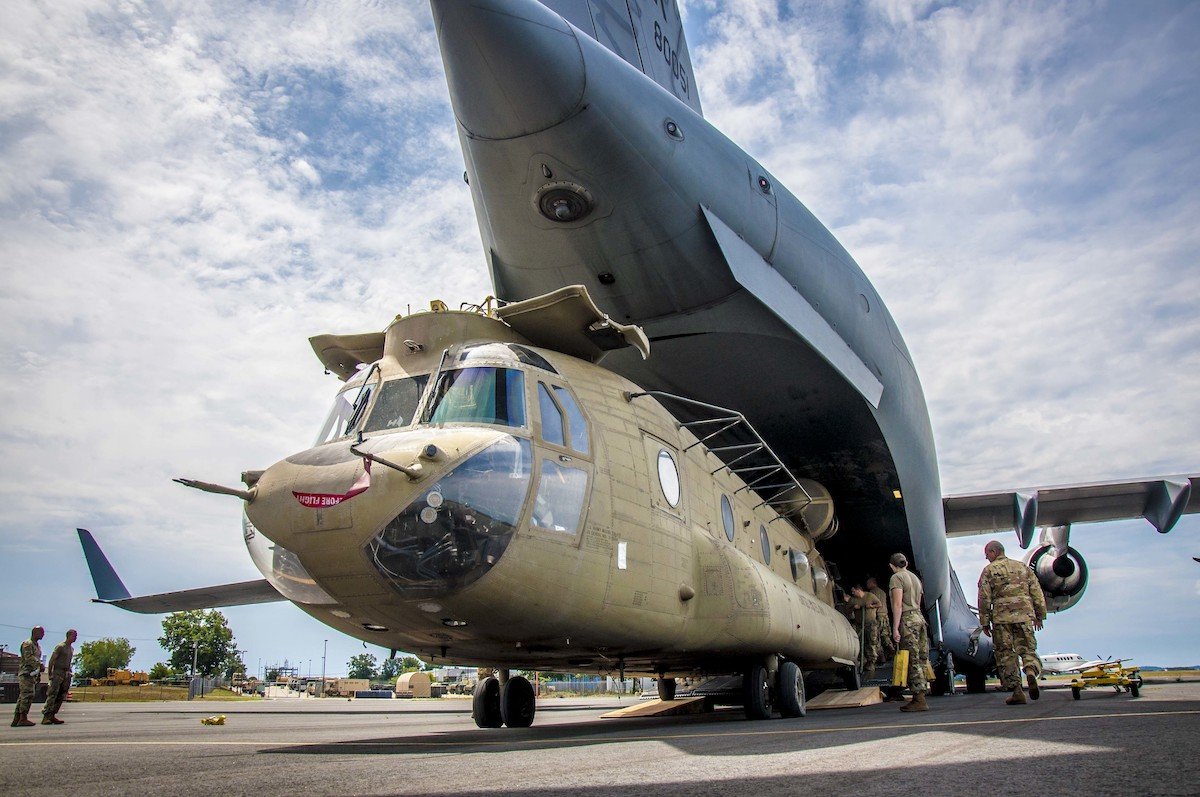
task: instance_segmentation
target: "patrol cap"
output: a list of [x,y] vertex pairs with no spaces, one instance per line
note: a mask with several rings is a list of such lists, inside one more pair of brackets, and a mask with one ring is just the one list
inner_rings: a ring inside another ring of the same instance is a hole
[[902,553],[894,553],[889,560],[890,564],[897,567],[906,567],[908,563],[906,556]]

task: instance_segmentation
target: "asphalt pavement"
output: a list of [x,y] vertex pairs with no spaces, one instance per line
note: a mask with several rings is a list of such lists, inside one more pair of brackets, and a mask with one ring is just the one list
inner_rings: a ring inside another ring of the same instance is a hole
[[[840,794],[868,797],[875,795],[1200,795],[1200,683],[1146,684],[1138,698],[1108,689],[1087,690],[1077,702],[1067,690],[1044,690],[1041,700],[1018,707],[1005,706],[1000,693],[932,698],[928,714],[902,714],[891,704],[816,712],[802,718],[748,722],[736,708],[699,716],[602,720],[599,715],[628,703],[605,698],[540,700],[535,725],[527,729],[477,729],[471,720],[469,700],[285,700],[133,704],[69,703],[60,714],[67,725],[0,729],[0,795],[290,795],[530,795],[553,796]],[[224,726],[202,725],[201,718],[225,714]]]

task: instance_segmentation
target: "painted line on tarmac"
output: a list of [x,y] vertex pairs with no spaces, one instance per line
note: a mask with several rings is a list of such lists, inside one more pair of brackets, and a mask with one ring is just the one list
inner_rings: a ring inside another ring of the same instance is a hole
[[896,723],[856,726],[838,726],[826,728],[794,728],[778,730],[726,731],[656,735],[625,736],[608,734],[557,739],[540,736],[536,738],[486,738],[456,741],[344,741],[312,742],[249,740],[164,739],[80,741],[58,740],[0,741],[0,747],[67,746],[75,747],[154,746],[311,747],[347,748],[416,747],[435,748],[544,745],[548,742],[568,741],[573,744],[684,740],[712,737],[757,737],[890,730],[922,731],[975,726],[1021,724],[1099,719],[1119,719],[1200,715],[1200,710],[1170,710],[1109,714],[1093,714],[1056,717],[1039,717],[918,723]]

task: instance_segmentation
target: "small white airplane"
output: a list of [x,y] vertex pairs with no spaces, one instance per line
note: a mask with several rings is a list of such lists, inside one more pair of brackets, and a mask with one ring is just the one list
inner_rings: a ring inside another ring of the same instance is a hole
[[1079,654],[1071,653],[1054,653],[1041,657],[1043,674],[1062,674],[1077,673],[1096,668],[1102,665],[1119,663],[1128,659],[1113,660],[1111,656],[1106,659],[1085,660]]
[[1041,656],[1043,673],[1054,674],[1062,674],[1073,670],[1079,666],[1088,663],[1077,653],[1054,653]]

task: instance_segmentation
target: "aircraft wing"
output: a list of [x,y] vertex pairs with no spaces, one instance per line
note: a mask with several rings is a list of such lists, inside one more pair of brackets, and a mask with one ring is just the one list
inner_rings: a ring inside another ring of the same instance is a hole
[[257,580],[142,596],[131,596],[129,592],[89,531],[85,529],[77,529],[97,594],[93,602],[108,604],[136,613],[151,614],[281,601],[286,600],[265,578]]
[[1169,532],[1182,515],[1200,512],[1200,474],[1133,481],[1097,483],[950,496],[943,499],[947,536],[955,537],[1009,530],[1016,531],[1023,549],[1029,547],[1035,527],[1068,526],[1072,524],[1138,518],[1144,518],[1161,533]]

